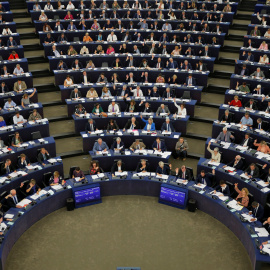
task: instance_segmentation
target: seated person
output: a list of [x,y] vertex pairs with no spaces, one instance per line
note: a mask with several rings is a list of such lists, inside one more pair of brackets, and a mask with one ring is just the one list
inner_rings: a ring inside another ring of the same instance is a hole
[[241,118],[240,123],[242,126],[246,126],[250,128],[251,129],[252,129],[253,123],[253,119],[250,117],[249,112],[246,112],[244,116]]
[[195,86],[196,84],[196,79],[192,77],[192,73],[191,75],[190,73],[186,79],[186,83],[185,81],[184,85],[191,86]]
[[111,150],[118,152],[123,152],[125,150],[125,146],[123,142],[122,142],[120,137],[117,137],[116,140],[115,139],[111,147]]
[[45,148],[41,148],[40,152],[37,157],[38,162],[44,166],[45,164],[44,162],[51,158],[50,154],[48,152]]
[[178,169],[180,168],[177,168],[175,169],[176,175],[177,176],[181,179],[186,180],[188,181],[192,179],[191,173],[190,172],[186,167],[184,164],[181,168],[181,170]]
[[220,122],[223,123],[229,123],[233,122],[233,114],[230,113],[229,110],[225,110],[225,112],[223,116],[221,117]]
[[17,190],[16,189],[12,189],[11,191],[10,189],[10,194],[5,197],[2,201],[1,203],[5,205],[7,208],[7,210],[11,208],[21,208],[23,207],[17,204],[21,201],[19,200],[21,200],[17,194]]
[[170,174],[171,167],[171,163],[169,166],[165,164],[163,163],[165,162],[160,161],[158,164],[158,166],[156,170],[156,174],[159,175],[163,175],[161,174],[168,175]]
[[246,104],[245,102],[244,108],[248,110],[258,110],[258,108],[255,102],[254,103],[254,99],[250,99]]
[[138,111],[137,109],[136,102],[136,101],[132,99],[127,105],[125,111],[125,112],[129,112],[132,113]]
[[83,172],[80,168],[81,167],[76,167],[74,171],[73,172],[72,177],[73,179],[77,178],[79,182],[80,181],[81,181],[85,179],[85,176]]
[[83,65],[78,61],[80,60],[76,59],[75,60],[72,64],[72,66],[71,66],[73,70],[78,70],[83,68]]
[[21,105],[24,109],[27,105],[28,107],[31,103],[30,99],[34,96],[36,92],[36,88],[34,88],[34,90],[32,94],[30,95],[27,94],[29,93],[25,93],[22,98],[21,101]]
[[74,84],[73,81],[69,75],[68,74],[64,82],[64,87],[70,87]]
[[17,64],[13,72],[13,75],[19,76],[24,74],[24,70],[21,68],[20,64]]
[[5,93],[9,92],[9,89],[3,80],[0,85],[0,91],[1,93]]
[[51,177],[50,176],[49,182],[50,186],[59,185],[57,184],[64,185],[65,183],[65,181],[62,177],[58,171],[55,171]]
[[111,172],[112,176],[115,176],[115,172],[117,172],[121,173],[125,171],[125,166],[122,161],[123,160],[119,160],[115,163],[114,163],[111,169]]
[[166,113],[168,116],[170,113],[170,109],[169,111],[168,107],[163,104],[161,104],[156,113],[157,116],[160,116],[161,113]]
[[106,78],[104,73],[101,73],[98,79],[97,83],[108,83],[108,82],[107,78]]
[[27,119],[26,121],[22,115],[21,116],[18,110],[15,115],[13,117],[13,123],[17,125],[18,124],[22,124],[26,122],[27,122]]
[[7,98],[9,99],[5,102],[4,107],[4,109],[7,110],[13,109],[17,106],[15,102],[10,98]]
[[196,181],[197,184],[203,184],[210,187],[212,186],[212,178],[215,174],[215,170],[212,170],[213,175],[209,174],[206,174],[204,170],[201,170],[199,175],[197,176]]
[[185,104],[183,103],[181,103],[179,107],[179,104],[178,106],[175,100],[175,97],[174,99],[174,104],[177,109],[177,113],[173,115],[175,116],[173,117],[176,117],[176,115],[182,116],[186,116],[187,114],[186,107],[185,109]]
[[240,170],[242,169],[244,164],[243,163],[242,159],[240,155],[236,155],[234,160],[233,160],[226,165],[222,166],[225,167],[227,166],[235,168],[236,170]]
[[222,133],[221,131],[216,139],[216,141],[220,141],[231,142],[234,138],[234,137],[231,133],[230,131],[227,131],[227,127],[224,127],[222,131]]
[[110,119],[108,124],[107,127],[107,132],[111,131],[115,131],[119,130],[119,127],[116,121],[112,119]]
[[96,103],[94,106],[93,111],[92,109],[92,113],[95,115],[97,115],[101,114],[101,116],[104,112],[102,108],[99,103]]
[[94,154],[96,154],[98,152],[105,152],[109,150],[109,148],[107,144],[100,138],[95,142],[93,149]]
[[257,150],[258,151],[266,154],[270,154],[270,149],[269,147],[265,141],[261,141],[260,143],[257,143],[257,140],[258,139],[254,140],[254,146],[258,147]]
[[173,91],[172,92],[170,87],[167,87],[162,96],[165,100],[166,98],[169,99],[175,98],[175,95]]
[[120,109],[118,104],[116,104],[116,103],[113,99],[112,103],[108,106],[108,112],[113,114],[117,114],[120,113]]
[[60,60],[57,66],[57,70],[68,70],[68,66],[67,65],[64,61],[63,63],[63,60]]
[[77,89],[79,88],[74,88],[74,91],[73,89],[70,95],[70,99],[75,99],[83,97],[82,96],[81,92]]
[[220,163],[221,159],[221,154],[219,152],[219,148],[217,147],[213,148],[215,149],[213,150],[210,149],[211,141],[209,141],[207,149],[211,154],[211,162],[216,162]]
[[0,127],[2,127],[6,126],[6,123],[3,117],[1,115],[0,118]]
[[266,124],[262,121],[262,118],[258,118],[255,125],[254,124],[254,129],[265,130],[265,128]]
[[[242,85],[239,86],[239,82],[237,82],[236,87],[235,89],[244,93],[250,93],[250,90],[245,81],[244,83],[243,81]],[[239,107],[241,107],[240,105]]]
[[151,118],[148,118],[148,120],[145,120],[142,116],[141,114],[141,118],[144,123],[145,123],[145,127],[143,129],[146,131],[150,131],[148,132],[153,131],[155,131],[156,130],[155,125],[154,121],[153,123],[153,118],[149,117]]
[[89,169],[90,175],[94,175],[98,174],[102,172],[100,167],[99,166],[99,162],[95,160],[92,160],[90,164],[90,168]]
[[164,123],[162,124],[161,131],[164,132],[162,131],[170,132],[174,132],[175,130],[171,122],[170,123],[170,118],[168,117],[166,117],[166,119]]
[[245,207],[248,207],[249,201],[249,195],[248,197],[249,192],[247,188],[242,188],[241,192],[238,187],[238,183],[234,183],[235,189],[238,194],[238,197],[237,195],[236,200],[238,203],[239,204]]
[[158,151],[166,151],[166,146],[163,140],[162,140],[158,137],[157,137],[152,146],[153,150]]
[[263,70],[262,72],[260,68],[257,68],[255,72],[254,72],[249,76],[252,76],[257,78],[261,78],[261,79],[265,78],[265,76],[263,72]]
[[78,106],[76,106],[75,113],[75,115],[79,117],[80,115],[84,114],[85,115],[87,113],[86,110],[82,105],[83,104],[78,104]]
[[219,192],[223,193],[224,196],[230,196],[230,191],[229,187],[224,180],[220,180],[219,184],[215,189],[214,194],[215,192]]
[[21,92],[27,89],[26,83],[20,79],[18,79],[18,81],[14,83],[14,88],[13,88],[15,92]]
[[249,177],[250,178],[259,178],[260,174],[259,168],[253,163],[251,163],[247,169],[245,171],[245,175]]
[[187,156],[187,151],[189,148],[188,143],[184,140],[183,136],[182,138],[181,136],[176,144],[175,149],[177,158],[183,158],[183,161],[185,161]]
[[10,173],[16,171],[14,166],[12,164],[10,159],[6,159],[5,163],[2,164],[1,169],[1,175],[9,174]]
[[144,159],[142,159],[138,165],[136,169],[136,172],[141,173],[139,172],[143,172],[144,173],[149,171],[149,166],[146,160]]
[[134,141],[130,147],[130,150],[134,152],[136,150],[143,150],[147,147],[146,146],[142,141],[139,140],[141,139],[136,139],[135,142]]
[[85,127],[85,132],[91,134],[91,132],[93,132],[97,130],[95,121],[91,118],[90,118],[87,123]]
[[[143,113],[151,113],[152,112],[149,102],[145,102],[145,103],[142,101],[141,101],[139,105],[140,108],[141,106],[141,110],[139,110]],[[144,105],[143,107],[143,102],[144,104]]]
[[86,98],[98,98],[98,95],[95,89],[93,88],[91,88],[87,91]]
[[125,126],[123,130],[124,132],[127,128],[127,130],[131,129],[132,130],[136,129],[140,129],[140,127],[139,123],[136,119],[135,117],[131,117],[133,118],[129,119]]
[[242,104],[238,97],[239,96],[234,96],[234,99],[230,102],[227,103],[231,106],[239,107],[242,107]]
[[255,218],[251,219],[252,222],[257,221],[262,221],[262,220],[264,216],[264,210],[263,206],[256,201],[253,201],[251,205],[252,207],[252,211],[251,209],[252,214],[254,217]]
[[41,190],[41,189],[37,184],[35,179],[31,179],[29,183],[26,188],[26,191],[27,195],[32,195],[37,193],[38,194]]
[[[15,52],[17,51],[12,51],[8,58],[8,60],[19,59],[19,55]],[[1,46],[1,42],[0,43]],[[0,40],[1,41],[1,38]]]
[[112,97],[112,95],[110,91],[107,87],[104,86],[102,89],[102,91],[101,98],[105,98]]
[[136,89],[132,89],[131,92],[132,92],[134,97],[144,97],[142,90],[141,90],[139,85],[137,85]]
[[32,121],[41,120],[42,118],[40,114],[38,113],[36,109],[34,109],[32,113],[30,115],[28,119],[28,121]]
[[148,91],[148,97],[151,98],[149,97],[154,97],[159,98],[160,96],[158,89],[155,85],[152,90],[152,92],[149,88]]
[[15,132],[15,133],[12,139],[11,144],[13,147],[20,147],[21,143],[23,143],[23,142],[20,136],[19,132]]
[[240,145],[245,147],[252,148],[253,146],[253,139],[251,138],[249,133],[246,133],[244,138],[242,142],[241,141]]

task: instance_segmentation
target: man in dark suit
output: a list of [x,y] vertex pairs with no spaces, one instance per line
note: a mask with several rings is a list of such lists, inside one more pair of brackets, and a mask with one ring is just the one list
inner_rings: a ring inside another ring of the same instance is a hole
[[160,43],[165,42],[169,42],[169,39],[166,33],[162,33],[164,34],[160,37],[159,42],[162,42]]
[[242,56],[243,56],[245,61],[248,61],[253,62],[254,60],[254,56],[251,51],[248,51],[247,55],[245,51],[244,51]]
[[136,67],[136,62],[133,57],[134,56],[127,56],[126,60],[125,61],[125,66],[128,67]]
[[169,69],[178,69],[178,65],[176,61],[173,60],[173,58],[169,58],[169,61],[167,61],[166,68]]
[[118,161],[114,163],[111,169],[111,173],[114,177],[115,173],[116,172],[120,172],[120,173],[125,171],[125,164],[121,161],[123,160],[118,160]]
[[185,85],[188,86],[195,86],[196,84],[196,79],[192,77],[192,73],[191,75],[190,73],[186,79]]
[[2,76],[7,75],[11,74],[10,73],[9,70],[8,70],[6,65],[4,65],[1,69],[1,74]]
[[234,160],[233,160],[226,165],[222,167],[226,167],[227,166],[235,168],[237,170],[241,170],[243,168],[243,164],[244,165],[240,155],[236,155]]
[[163,99],[168,98],[172,99],[175,97],[175,93],[173,91],[172,92],[170,87],[169,86],[168,88],[167,86],[166,91],[164,91],[162,97]]
[[239,70],[239,75],[244,76],[249,76],[249,71],[246,66],[246,64],[243,64],[242,68],[243,69]]
[[80,60],[76,59],[75,60],[72,64],[72,69],[75,70],[82,69],[83,67],[83,65],[78,61]]
[[57,42],[60,43],[64,43],[68,41],[68,40],[64,33],[60,33],[62,34],[58,37]]
[[250,178],[258,178],[260,176],[260,172],[258,167],[253,163],[251,163],[249,167],[245,170],[245,174]]
[[5,93],[9,92],[9,90],[4,81],[2,81],[0,87],[0,91],[1,93]]
[[90,133],[95,131],[97,130],[95,121],[91,118],[90,118],[87,123],[85,127],[85,131],[86,133]]
[[68,67],[66,63],[64,62],[62,61],[64,60],[60,60],[58,64],[57,65],[57,70],[68,70]]
[[[212,186],[212,183],[211,179],[212,177],[208,174],[206,174],[204,170],[202,170],[199,175],[198,175],[196,179],[196,183],[202,184],[206,185],[210,187]],[[213,175],[215,175],[214,169],[213,171]]]
[[253,201],[251,207],[252,205],[252,214],[254,217],[255,218],[250,221],[262,221],[262,219],[264,215],[264,210],[263,206],[256,201]]
[[13,47],[17,46],[17,42],[12,38],[14,37],[9,37],[9,40],[7,42],[7,47]]
[[136,119],[135,117],[131,117],[133,118],[129,119],[125,126],[123,130],[124,131],[127,129],[140,129],[140,127],[139,123]]
[[209,47],[207,46],[206,46],[205,45],[204,50],[200,50],[199,52],[199,56],[202,57],[211,57],[211,55],[209,51]]
[[70,99],[82,98],[80,97],[82,97],[81,92],[77,89],[79,88],[73,88],[75,89],[71,92]]
[[43,165],[45,165],[44,161],[48,161],[46,160],[50,159],[50,155],[46,149],[45,148],[41,148],[40,152],[37,157],[38,162]]
[[150,98],[151,97],[160,97],[159,91],[157,87],[155,85],[152,90],[148,89],[148,95],[146,95]]
[[253,140],[247,132],[245,135],[245,137],[241,143],[240,145],[243,146],[250,148],[254,147],[253,146]]
[[14,171],[15,171],[15,167],[12,164],[10,159],[8,159],[5,161],[6,162],[2,164],[1,169],[1,175],[9,174],[10,173]]
[[117,58],[113,61],[112,66],[112,68],[122,68],[123,67],[121,62],[119,58]]
[[223,32],[222,29],[218,23],[212,32],[213,33],[218,33],[219,34]]
[[[145,104],[142,100],[139,105],[141,113],[142,112],[147,113],[151,113],[152,111],[149,103],[147,102],[145,102]],[[144,107],[143,104],[143,102],[144,103]]]
[[163,141],[158,137],[157,137],[152,146],[153,150],[162,151],[160,152],[166,151],[166,146],[164,142],[165,141]]
[[163,131],[174,132],[174,128],[172,124],[170,122],[170,118],[168,117],[166,117],[166,121],[162,124],[161,131]]
[[153,68],[157,68],[161,70],[162,69],[164,68],[164,65],[161,58],[159,56],[156,62],[154,63],[153,64],[154,60],[154,54],[151,59],[151,65]]
[[[5,198],[0,202],[4,205],[6,209],[7,210],[11,208],[22,208],[22,206],[17,205],[21,199],[19,197],[17,193],[17,191],[16,189],[12,189],[11,191],[10,189],[10,194],[5,197]],[[23,183],[21,183],[21,188],[23,185]]]
[[201,71],[207,71],[207,67],[206,64],[204,64],[202,60],[199,60],[199,63],[196,64],[196,70]]
[[119,152],[124,152],[125,148],[125,146],[123,142],[122,142],[120,137],[117,137],[116,140],[115,139],[111,147],[111,150]]
[[214,189],[218,192],[224,193],[222,194],[225,196],[230,196],[230,191],[229,187],[225,182],[224,180],[220,180],[220,181],[219,185]]
[[90,83],[90,76],[86,73],[88,72],[84,71],[83,72],[80,79],[82,80],[80,80],[82,84],[86,84]]
[[244,108],[247,108],[253,110],[258,110],[258,108],[255,102],[254,103],[254,99],[250,99],[244,106]]
[[132,41],[131,35],[130,37],[128,30],[126,33],[122,35],[122,41],[127,42]]
[[160,175],[165,174],[163,175],[168,175],[170,174],[170,170],[171,170],[170,166],[169,166],[165,164],[163,163],[165,162],[160,161],[158,164],[158,166],[156,170],[156,174]]
[[229,110],[225,110],[225,112],[222,117],[221,116],[220,122],[230,123],[233,122],[233,114],[230,113]]
[[184,180],[188,180],[187,181],[191,180],[191,174],[189,170],[188,171],[185,165],[183,165],[179,171],[179,168],[176,168],[175,173],[176,171],[176,175],[180,178]]

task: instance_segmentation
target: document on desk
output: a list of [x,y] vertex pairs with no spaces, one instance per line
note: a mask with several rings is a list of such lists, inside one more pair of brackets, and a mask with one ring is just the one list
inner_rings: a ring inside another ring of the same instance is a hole
[[266,237],[270,234],[268,232],[265,228],[261,227],[263,228],[259,228],[255,227],[255,232],[257,232],[258,236],[261,237]]
[[50,163],[56,163],[58,161],[56,159],[52,158],[47,161]]
[[220,164],[221,163],[209,161],[208,164],[214,166],[219,166]]
[[5,214],[4,218],[7,219],[12,219],[14,216],[14,214]]
[[88,137],[88,134],[82,134],[83,139],[84,138]]
[[12,178],[19,176],[18,175],[18,173],[17,172],[13,172],[8,175]]
[[245,218],[247,221],[252,222],[254,222],[252,220],[254,217],[248,214],[244,213],[240,215]]
[[249,179],[249,177],[244,173],[243,172],[240,176],[240,177],[245,179]]
[[241,150],[239,151],[244,151],[248,150],[248,147],[246,147],[238,145],[237,147],[236,145],[236,149]]
[[80,181],[80,177],[76,177],[73,179],[77,182],[79,182]]
[[270,255],[270,248],[268,248],[265,246],[263,246],[262,251]]
[[201,189],[203,189],[207,186],[204,184],[196,184],[193,186]]
[[1,176],[0,181],[1,184],[5,182],[8,178],[6,177],[2,177]]
[[17,206],[25,207],[26,206],[30,204],[31,202],[32,201],[28,199],[24,199],[18,203]]
[[266,187],[260,190],[265,193],[266,193],[270,191],[270,189]]
[[124,176],[128,175],[128,172],[126,171],[122,172],[115,172],[115,176],[121,176],[119,177]]
[[62,185],[58,184],[58,185],[51,186],[51,188],[55,190],[59,190],[62,189]]
[[170,177],[167,175],[161,174],[163,175],[156,175],[156,178],[160,178],[166,180]]
[[230,147],[231,143],[225,142],[221,142],[221,146],[222,145],[224,149],[228,149]]
[[243,206],[239,205],[236,200],[231,200],[233,201],[230,201],[227,205],[232,208],[239,211],[243,209]]
[[188,181],[183,179],[177,179],[176,182],[182,184],[187,185]]
[[269,184],[266,183],[262,180],[255,182],[263,187],[267,187]]

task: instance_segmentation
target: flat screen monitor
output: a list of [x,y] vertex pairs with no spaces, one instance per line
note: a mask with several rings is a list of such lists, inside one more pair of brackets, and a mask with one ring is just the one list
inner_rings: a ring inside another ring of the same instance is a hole
[[168,185],[161,185],[160,195],[159,198],[159,202],[167,204],[173,206],[181,208],[185,208],[186,206],[187,201],[188,197],[188,190],[183,188],[177,187],[172,187]]
[[75,205],[76,208],[84,206],[93,204],[99,202],[101,202],[101,198],[100,187],[99,185],[90,186],[92,185],[88,185],[86,186],[81,186],[73,190],[73,194]]

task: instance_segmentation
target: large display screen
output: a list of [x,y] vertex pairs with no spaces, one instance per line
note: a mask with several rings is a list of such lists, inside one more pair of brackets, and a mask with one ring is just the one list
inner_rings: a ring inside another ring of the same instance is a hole
[[75,191],[74,194],[75,205],[78,205],[87,204],[101,199],[100,191],[100,187],[99,186],[97,187],[82,189]]
[[188,191],[184,189],[174,189],[167,187],[161,186],[160,195],[159,199],[160,199],[161,202],[166,202],[169,204],[170,204],[181,207],[181,208],[186,206],[187,197]]

